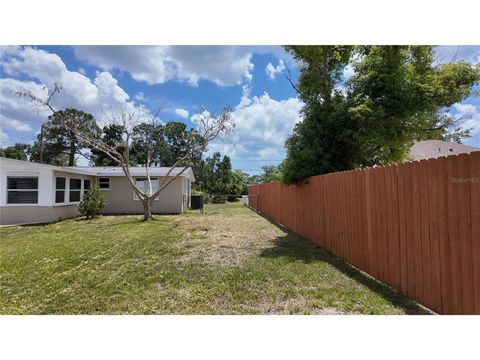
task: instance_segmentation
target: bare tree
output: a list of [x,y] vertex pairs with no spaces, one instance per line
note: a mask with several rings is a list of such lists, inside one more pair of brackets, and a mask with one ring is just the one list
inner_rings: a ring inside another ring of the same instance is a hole
[[[129,111],[124,109],[118,113],[111,113],[107,121],[121,126],[123,131],[122,138],[124,152],[122,154],[117,147],[107,144],[99,137],[84,131],[74,122],[66,120],[64,127],[72,132],[82,141],[105,154],[121,167],[131,186],[138,197],[142,201],[144,209],[144,220],[153,219],[151,208],[154,199],[169,185],[184,173],[191,164],[191,157],[197,150],[205,151],[209,143],[233,132],[234,126],[231,116],[231,108],[227,106],[219,116],[215,116],[204,108],[202,113],[196,116],[196,123],[197,129],[193,137],[191,133],[187,137],[188,149],[184,155],[178,158],[169,169],[156,190],[154,191],[150,174],[150,169],[153,146],[146,146],[146,176],[148,184],[148,189],[142,189],[138,187],[130,170],[130,152],[131,142],[137,135],[135,131],[135,125],[146,119],[154,126],[162,109],[161,106],[152,113],[139,108]],[[14,93],[21,98],[26,98],[34,104],[55,113],[60,110],[55,108],[52,104],[53,97],[60,92],[61,88],[56,83],[53,89],[49,89],[47,99],[42,99],[30,93],[22,92]],[[142,140],[151,145],[151,140],[148,136]]]

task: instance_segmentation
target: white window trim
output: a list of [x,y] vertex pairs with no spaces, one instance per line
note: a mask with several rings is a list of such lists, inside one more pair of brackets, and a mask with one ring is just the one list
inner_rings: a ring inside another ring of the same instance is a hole
[[[84,184],[84,180],[90,180],[90,185],[92,185],[92,179],[87,179],[79,177],[73,176],[59,175],[55,175],[54,178],[53,202],[53,206],[65,206],[78,205],[82,200],[85,193]],[[66,184],[64,189],[65,193],[64,202],[62,203],[55,203],[55,197],[57,189],[56,188],[56,177],[65,178]],[[81,188],[72,191],[80,191],[80,201],[70,202],[70,179],[81,180]]]
[[[83,183],[82,178],[72,177],[69,178],[69,183],[68,188],[69,186],[68,197],[68,204],[71,205],[75,205],[80,203],[83,197]],[[70,191],[78,191],[80,194],[80,200],[78,201],[71,202],[70,199]],[[70,180],[80,180],[80,189],[70,189]]]
[[[53,201],[56,206],[68,205],[67,201],[67,190],[69,181],[68,177],[64,176],[59,176],[55,175],[54,180],[54,192]],[[57,190],[56,184],[57,178],[64,178],[65,180],[65,187],[64,189],[60,189]],[[64,200],[65,201],[56,203],[56,193],[57,191],[61,191],[63,190],[64,194]]]
[[[6,174],[5,189],[5,206],[39,206],[40,186],[40,178],[39,173],[20,173],[16,172],[18,173],[8,173]],[[8,203],[8,192],[10,191],[37,191],[37,202],[35,203],[19,204],[21,203]],[[37,189],[27,189],[21,190],[15,189],[9,190],[8,187],[8,178],[10,177],[21,178],[29,178],[36,177],[37,179]]]
[[[134,190],[133,191],[133,200],[136,201],[141,201],[140,199]],[[139,177],[134,177],[134,181],[136,185],[136,183],[137,179],[141,179],[145,178],[146,179],[148,177],[144,176],[137,176]],[[152,177],[149,179],[154,180],[155,178],[158,182],[160,187],[160,177]],[[160,201],[159,196],[158,196],[153,200],[156,201]]]
[[[103,191],[109,191],[111,188],[111,178],[109,177],[101,176],[103,177],[98,177],[98,181],[97,181],[99,189]],[[100,185],[100,179],[108,179],[108,188],[101,188]]]
[[[82,198],[83,200],[83,195],[84,195],[86,191],[90,190],[92,187],[92,180],[90,179],[82,179],[82,190],[83,188],[82,194]],[[90,183],[89,189],[85,189],[85,182],[87,181],[91,182]]]

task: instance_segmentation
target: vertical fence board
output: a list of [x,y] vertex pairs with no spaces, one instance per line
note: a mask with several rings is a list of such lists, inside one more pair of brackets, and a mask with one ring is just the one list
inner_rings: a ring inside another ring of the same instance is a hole
[[338,232],[338,236],[340,248],[341,257],[348,260],[348,258],[345,250],[344,237],[343,233],[344,229],[344,222],[345,218],[343,213],[344,209],[344,198],[345,193],[343,184],[343,176],[339,176],[342,174],[336,174],[336,181],[338,185],[336,186],[337,200],[337,212]]
[[451,291],[452,293],[451,282],[451,275],[450,254],[448,232],[448,209],[447,186],[447,177],[446,158],[443,157],[437,160],[438,166],[437,178],[438,192],[438,221],[439,225],[438,229],[438,233],[440,257],[439,261],[440,265],[441,291],[442,314],[453,314]]
[[431,283],[431,264],[429,224],[429,210],[428,173],[426,160],[421,160],[418,168],[420,177],[420,208],[421,230],[421,249],[423,281],[423,288],[425,304],[430,307],[432,306]]
[[469,167],[470,171],[471,193],[471,215],[472,225],[471,229],[472,233],[473,273],[474,277],[474,299],[475,305],[474,314],[480,314],[480,152],[470,154],[470,162]]
[[328,175],[324,177],[325,187],[325,200],[324,204],[325,204],[327,210],[325,211],[326,221],[326,230],[325,237],[324,241],[328,250],[331,250],[332,228],[331,220],[332,206],[330,198],[330,178]]
[[392,263],[394,259],[395,255],[393,252],[394,251],[393,240],[393,221],[392,198],[392,194],[390,190],[392,180],[391,177],[391,171],[390,173],[391,166],[386,166],[388,167],[383,168],[384,172],[384,181],[385,187],[384,196],[385,204],[384,211],[386,231],[385,241],[386,245],[386,256],[385,260],[386,270],[386,278],[385,282],[391,286],[394,286],[393,265]]
[[[342,209],[343,211],[343,242],[347,261],[351,263],[353,262],[351,252],[351,244],[348,240],[350,237],[349,229],[351,226],[351,219],[350,212],[352,196],[350,189],[350,180],[351,172],[347,172],[342,178],[343,187],[345,190],[343,193]],[[352,242],[354,241],[352,238]]]
[[412,228],[413,230],[413,240],[415,264],[415,286],[416,298],[425,304],[424,289],[424,281],[422,265],[423,265],[422,252],[421,232],[420,197],[420,185],[419,162],[412,162],[412,182],[413,224]]
[[384,267],[384,282],[392,286],[393,284],[391,273],[391,258],[392,254],[390,252],[391,245],[390,243],[392,235],[392,228],[391,205],[391,195],[389,190],[390,182],[390,177],[389,166],[381,168],[382,174],[382,179],[383,191],[382,198],[383,202],[382,209],[382,218],[383,216],[382,224],[384,227],[384,259],[383,263]]
[[398,166],[397,169],[397,182],[398,186],[397,189],[398,205],[399,239],[400,263],[400,290],[406,295],[408,291],[407,288],[408,284],[407,275],[407,261],[408,257],[407,252],[406,227],[406,215],[405,192],[405,181],[406,183],[405,174],[405,166]]
[[392,244],[391,254],[393,254],[392,264],[393,286],[397,289],[401,289],[401,275],[400,271],[401,265],[400,233],[399,212],[398,182],[398,168],[399,167],[395,166],[390,167],[391,181],[390,191],[392,195],[391,197],[392,217]]
[[428,188],[426,189],[429,193],[428,197],[429,203],[429,234],[430,244],[431,266],[431,297],[432,301],[431,308],[437,312],[441,312],[442,307],[441,300],[441,286],[440,263],[439,224],[439,189],[437,172],[439,171],[439,160],[427,162],[428,180]]
[[413,163],[408,163],[403,165],[405,186],[404,192],[405,206],[405,223],[406,227],[405,231],[406,239],[407,265],[407,272],[406,276],[407,280],[407,290],[406,294],[412,298],[418,299],[416,292],[415,254],[414,220],[413,190],[412,183],[412,175]]
[[464,314],[472,314],[474,310],[473,265],[471,229],[470,206],[470,183],[469,159],[467,154],[462,154],[458,156],[458,178],[456,184],[459,190],[459,196],[458,200],[459,208],[459,224],[460,246],[461,269],[462,283],[462,305]]
[[360,214],[360,218],[362,237],[362,269],[366,270],[369,269],[369,265],[368,256],[369,258],[368,249],[368,216],[365,210],[366,206],[367,208],[366,201],[367,197],[366,190],[367,192],[366,175],[368,173],[358,170],[358,176],[361,180],[360,189],[360,207],[356,210]]
[[366,268],[369,273],[373,275],[374,273],[373,267],[374,267],[373,263],[374,257],[373,250],[374,244],[373,246],[374,239],[373,230],[374,224],[373,201],[373,191],[374,181],[371,169],[365,169],[365,207],[363,210],[366,216],[366,220],[367,234],[366,232],[367,239],[366,243],[368,260],[368,264]]
[[381,277],[380,270],[380,262],[379,260],[381,256],[379,243],[381,240],[381,234],[379,229],[380,215],[380,204],[379,196],[378,179],[379,175],[377,169],[371,169],[372,175],[372,236],[371,242],[372,248],[372,275],[377,279]]
[[385,189],[384,168],[375,168],[376,176],[377,198],[377,229],[379,238],[378,247],[378,267],[379,279],[385,282],[387,281],[386,270],[386,261],[387,253],[386,248],[387,244],[386,237],[385,210]]
[[321,185],[320,187],[321,193],[321,203],[319,204],[319,208],[321,213],[322,225],[322,230],[320,234],[320,242],[322,245],[322,247],[326,248],[326,238],[328,233],[327,228],[327,211],[328,207],[326,201],[326,192],[325,177],[318,177]]
[[333,229],[332,236],[333,234],[332,241],[332,248],[333,252],[342,256],[340,245],[339,232],[339,223],[338,219],[339,219],[338,213],[339,201],[337,192],[338,188],[337,183],[337,174],[331,174],[332,187],[331,191],[332,197],[332,210],[333,208],[332,215]]
[[359,187],[361,183],[357,171],[352,172],[351,183],[352,185],[351,190],[354,202],[351,206],[352,222],[352,226],[350,230],[351,236],[355,242],[354,243],[355,246],[352,249],[352,256],[355,260],[355,266],[359,268],[363,268],[362,257],[362,227],[359,220],[359,209],[361,209],[361,205],[360,201],[361,195]]
[[459,212],[458,199],[458,187],[456,186],[455,179],[458,178],[457,157],[447,157],[447,192],[448,200],[447,204],[448,212],[448,225],[449,241],[450,263],[451,283],[451,289],[452,303],[454,311],[461,314],[463,313],[462,300],[461,267],[458,216]]
[[356,261],[353,257],[354,253],[352,249],[355,245],[356,239],[352,235],[351,231],[353,227],[352,215],[352,211],[354,200],[352,188],[352,172],[347,172],[343,178],[344,182],[345,192],[345,199],[344,203],[345,213],[344,242],[346,246],[347,257],[348,261],[352,264],[356,264]]
[[381,205],[381,219],[382,241],[382,272],[383,276],[382,281],[390,285],[393,284],[390,277],[389,260],[389,219],[390,217],[388,213],[389,209],[388,198],[388,167],[381,167],[378,169],[380,172],[380,187],[381,191],[380,195]]

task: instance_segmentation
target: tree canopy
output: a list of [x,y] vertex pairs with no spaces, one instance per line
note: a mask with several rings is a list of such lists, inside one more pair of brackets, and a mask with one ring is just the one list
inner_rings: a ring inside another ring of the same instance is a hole
[[76,134],[65,126],[67,122],[75,124],[79,128],[86,133],[92,133],[94,137],[100,135],[100,130],[96,123],[95,118],[90,114],[74,108],[69,108],[54,112],[48,119],[42,127],[42,131],[37,135],[37,141],[33,147],[32,160],[35,161],[53,165],[70,166],[74,166],[76,163],[75,155],[79,155],[83,156],[82,149],[89,147],[85,142],[80,140]]
[[[116,124],[110,124],[103,127],[100,137],[103,142],[108,146],[115,148],[121,153],[125,153],[125,148],[122,137],[123,133],[123,126]],[[117,166],[117,162],[103,152],[95,148],[90,149],[91,155],[91,160],[95,166]]]
[[14,159],[27,161],[31,157],[32,151],[32,146],[28,144],[18,143],[17,143],[13,146],[8,146],[4,148],[0,148],[0,156],[3,157]]
[[[284,181],[288,184],[300,181],[308,176],[369,166],[399,162],[407,158],[409,149],[415,140],[432,139],[458,140],[468,135],[444,109],[470,96],[472,86],[480,80],[480,68],[464,61],[436,65],[432,46],[285,46],[285,48],[299,63],[300,76],[297,85],[293,83],[305,105],[302,111],[304,120],[296,125],[291,135],[286,142],[287,156],[284,162]],[[355,73],[348,79],[344,79],[344,70],[349,65]]]
[[143,123],[136,126],[133,133],[132,158],[137,164],[145,165],[147,161],[147,151],[151,151],[150,161],[150,165],[161,166],[172,166],[178,159],[187,156],[190,163],[198,162],[201,159],[203,150],[200,145],[204,140],[195,129],[188,129],[185,123],[173,121],[158,125]]

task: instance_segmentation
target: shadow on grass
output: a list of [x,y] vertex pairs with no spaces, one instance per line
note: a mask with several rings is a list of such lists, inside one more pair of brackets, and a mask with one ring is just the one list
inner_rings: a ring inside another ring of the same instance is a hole
[[383,283],[354,267],[342,259],[336,256],[331,252],[322,248],[306,239],[282,227],[263,215],[259,214],[271,223],[279,228],[287,234],[279,237],[273,240],[273,247],[263,250],[260,256],[271,258],[284,258],[292,261],[296,261],[300,260],[307,264],[318,261],[325,262],[331,265],[349,277],[364,285],[397,307],[402,308],[406,314],[419,315],[424,315],[433,314],[431,312],[414,301],[410,299],[397,290]]

